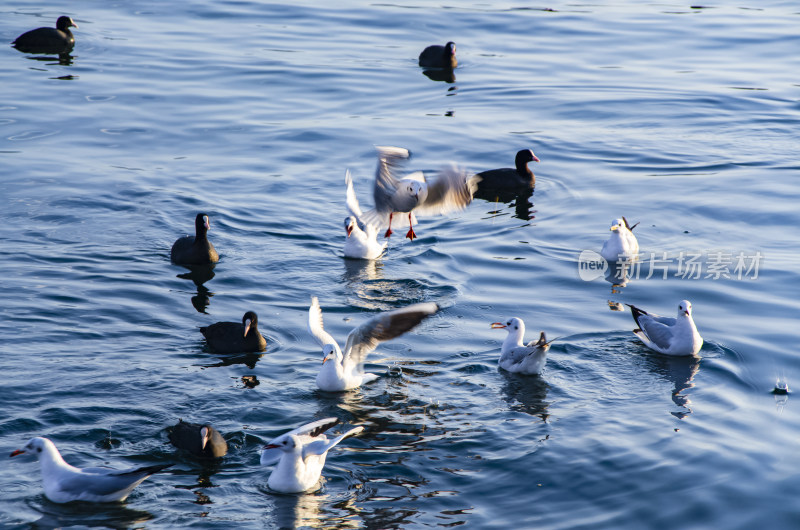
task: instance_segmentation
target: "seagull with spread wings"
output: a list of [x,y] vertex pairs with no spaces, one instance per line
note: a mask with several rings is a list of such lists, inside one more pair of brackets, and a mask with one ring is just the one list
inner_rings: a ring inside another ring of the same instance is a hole
[[348,169],[345,174],[346,194],[346,204],[349,214],[344,223],[347,236],[344,247],[345,258],[374,260],[381,256],[387,247],[387,242],[379,243],[377,239],[379,227],[364,221],[364,215],[359,205],[354,189],[351,175]]
[[322,390],[334,392],[354,389],[365,383],[375,380],[378,376],[364,372],[364,363],[368,354],[376,348],[380,343],[397,337],[412,329],[424,319],[438,311],[439,307],[436,303],[421,303],[382,313],[368,320],[355,328],[348,334],[344,352],[340,348],[334,338],[324,329],[322,313],[317,297],[312,297],[309,309],[308,330],[322,348],[323,354],[323,365],[316,379],[317,386]]
[[361,432],[365,429],[359,425],[330,440],[323,433],[339,423],[337,418],[329,417],[309,423],[281,435],[272,440],[262,448],[260,460],[261,465],[268,466],[278,463],[268,479],[268,485],[272,490],[283,493],[297,493],[309,490],[318,484],[328,451],[347,437]]
[[463,209],[471,203],[479,181],[479,177],[453,165],[444,168],[434,177],[428,180],[420,170],[402,178],[397,178],[395,174],[403,163],[411,155],[407,149],[396,147],[382,147],[378,146],[378,161],[373,192],[375,208],[365,213],[366,222],[380,226],[388,226],[385,237],[389,237],[393,233],[391,228],[393,221],[396,227],[405,225],[405,216],[399,215],[395,219],[395,214],[406,214],[409,227],[406,237],[412,240],[417,237],[413,229],[416,218],[415,214],[428,215],[437,215]]

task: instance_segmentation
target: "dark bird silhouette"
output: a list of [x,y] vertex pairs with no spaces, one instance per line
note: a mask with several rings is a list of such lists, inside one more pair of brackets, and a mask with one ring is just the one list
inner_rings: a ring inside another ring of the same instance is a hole
[[62,16],[58,18],[55,28],[47,27],[38,28],[24,33],[12,42],[12,46],[21,52],[41,54],[67,54],[73,49],[75,42],[74,37],[69,27],[78,27],[69,16]]
[[418,62],[419,66],[427,68],[448,68],[452,69],[457,67],[456,50],[456,45],[452,42],[448,42],[445,46],[437,45],[432,45],[427,47],[420,53]]
[[248,311],[243,315],[242,322],[219,322],[206,327],[201,327],[200,331],[205,337],[210,348],[218,353],[260,352],[266,349],[266,341],[257,328],[258,319],[256,313],[252,311]]
[[177,264],[188,265],[196,265],[214,263],[218,262],[219,258],[218,254],[213,245],[207,238],[207,233],[209,229],[209,221],[208,216],[204,213],[198,213],[195,220],[195,236],[184,236],[175,241],[171,249],[171,261]]
[[179,423],[169,429],[168,436],[171,443],[176,447],[186,451],[199,458],[219,458],[223,456],[227,453],[228,446],[225,440],[219,432],[208,424],[198,424],[185,422],[181,419]]

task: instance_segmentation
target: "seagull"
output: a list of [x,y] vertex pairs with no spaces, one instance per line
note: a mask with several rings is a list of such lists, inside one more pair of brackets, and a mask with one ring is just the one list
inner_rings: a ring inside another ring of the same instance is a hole
[[498,363],[500,367],[510,372],[531,375],[541,374],[546,362],[546,355],[552,341],[548,342],[544,332],[540,332],[538,342],[531,341],[526,345],[522,343],[525,330],[524,322],[520,318],[512,317],[504,324],[496,321],[490,325],[494,329],[506,329],[508,334],[501,348],[501,355]]
[[207,424],[198,424],[185,422],[181,419],[179,423],[169,429],[168,437],[171,443],[176,447],[184,450],[196,457],[208,459],[213,458],[220,458],[226,454],[228,448],[227,443],[220,433],[214,428]]
[[306,424],[275,438],[262,448],[260,460],[261,465],[268,466],[278,463],[268,479],[268,485],[272,490],[283,493],[297,493],[309,490],[318,483],[323,469],[328,451],[347,437],[361,432],[365,429],[359,425],[330,440],[323,433],[340,422],[336,417],[330,417]]
[[624,216],[620,219],[613,220],[610,230],[612,233],[608,240],[603,244],[600,254],[607,262],[630,261],[638,255],[639,249],[638,241],[632,231],[639,223],[632,225],[631,227]]
[[348,169],[345,174],[346,192],[346,203],[349,214],[344,224],[347,235],[344,248],[344,255],[348,258],[373,260],[378,258],[385,250],[387,246],[386,241],[382,244],[377,241],[379,226],[363,222],[364,215],[359,205],[354,189],[351,175]]
[[[375,204],[375,208],[365,213],[365,221],[380,226],[389,225],[384,236],[388,238],[392,233],[391,227],[395,213],[407,213],[409,228],[406,237],[412,240],[416,237],[412,224],[416,222],[415,213],[435,215],[463,209],[471,202],[480,178],[452,165],[441,170],[434,179],[428,180],[419,170],[401,179],[396,178],[394,174],[401,163],[410,157],[409,151],[403,148],[378,146],[378,161],[373,192]],[[394,225],[405,224],[405,220],[401,215]]]
[[316,379],[317,386],[322,390],[333,392],[350,390],[377,379],[378,375],[365,373],[363,365],[368,354],[382,342],[399,336],[413,328],[427,317],[437,312],[440,307],[435,303],[421,303],[383,313],[368,320],[355,328],[348,334],[344,353],[331,335],[324,330],[322,313],[317,297],[311,297],[308,320],[308,330],[322,348],[323,354],[323,365]]
[[631,313],[639,328],[632,330],[634,334],[641,339],[644,344],[658,353],[674,356],[696,356],[703,344],[703,339],[698,332],[692,317],[692,307],[690,302],[682,299],[678,308],[677,318],[663,317],[642,310],[630,304],[626,304],[631,308]]
[[43,437],[35,437],[30,440],[24,448],[13,451],[11,457],[26,453],[36,454],[40,461],[45,495],[51,502],[62,503],[74,501],[107,502],[124,501],[135,487],[151,475],[171,466],[172,464],[142,467],[119,470],[107,468],[76,468],[66,463],[52,441]]

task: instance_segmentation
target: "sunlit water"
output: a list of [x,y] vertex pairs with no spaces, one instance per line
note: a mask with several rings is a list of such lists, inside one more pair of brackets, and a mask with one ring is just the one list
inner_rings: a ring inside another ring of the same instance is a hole
[[[797,357],[800,104],[800,11],[794,2],[720,3],[697,9],[681,3],[548,4],[472,3],[440,5],[426,0],[409,5],[338,2],[335,7],[247,2],[62,2],[40,7],[18,2],[1,7],[0,30],[6,42],[65,13],[79,25],[72,58],[39,60],[7,47],[0,56],[3,87],[0,111],[2,290],[0,329],[3,380],[0,443],[9,453],[37,434],[51,437],[71,464],[124,466],[175,462],[175,467],[144,482],[123,505],[57,505],[44,498],[37,464],[23,457],[7,460],[0,474],[0,522],[3,526],[232,527],[704,528],[794,527],[800,515],[795,397],[770,393],[779,377],[792,389],[800,379]],[[507,203],[477,200],[464,212],[420,221],[413,244],[396,233],[383,260],[366,264],[343,261],[344,171],[350,167],[362,205],[369,206],[376,144],[406,146],[414,153],[408,169],[435,169],[453,160],[475,171],[511,166],[516,150],[531,147],[540,158],[534,197]],[[379,311],[421,301],[438,301],[444,309],[415,331],[381,346],[369,361],[379,380],[344,396],[317,392],[314,381],[322,356],[305,327],[311,295],[319,296],[330,332],[343,342],[350,328]],[[277,496],[266,487],[269,470],[258,467],[258,448],[273,436],[313,419],[333,415],[367,430],[331,452],[319,492]],[[630,331],[635,324],[621,302],[672,316],[680,299],[690,299],[705,344],[698,359],[660,357],[646,350]],[[612,220],[622,215],[635,223],[644,258],[625,286],[580,278],[578,257],[584,249],[599,251]],[[496,369],[503,332],[488,325],[512,315],[526,320],[529,340],[544,329],[555,340],[543,377],[514,376]],[[197,327],[221,320],[238,320],[247,309],[256,310],[269,345],[264,356],[217,356],[207,351]],[[222,257],[211,278],[192,277],[168,261],[171,242],[191,230],[198,210],[211,216],[210,237]],[[213,423],[232,448],[218,464],[202,465],[168,445],[165,429],[180,419]],[[415,64],[421,48],[450,40],[458,44],[459,67],[452,82],[431,80]],[[693,257],[700,267],[687,273],[684,260]],[[250,389],[241,377],[256,376],[260,384]]]

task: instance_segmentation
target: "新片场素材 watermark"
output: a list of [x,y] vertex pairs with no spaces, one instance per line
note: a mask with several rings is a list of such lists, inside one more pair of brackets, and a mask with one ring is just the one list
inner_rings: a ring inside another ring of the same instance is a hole
[[751,280],[757,279],[765,256],[759,251],[740,251],[718,250],[640,253],[636,259],[607,262],[597,251],[585,250],[580,253],[578,261],[578,270],[580,278],[585,281],[590,281],[610,275],[616,277],[631,279],[645,279],[657,278],[661,279],[676,278],[695,280],[705,279],[718,280],[722,279]]

